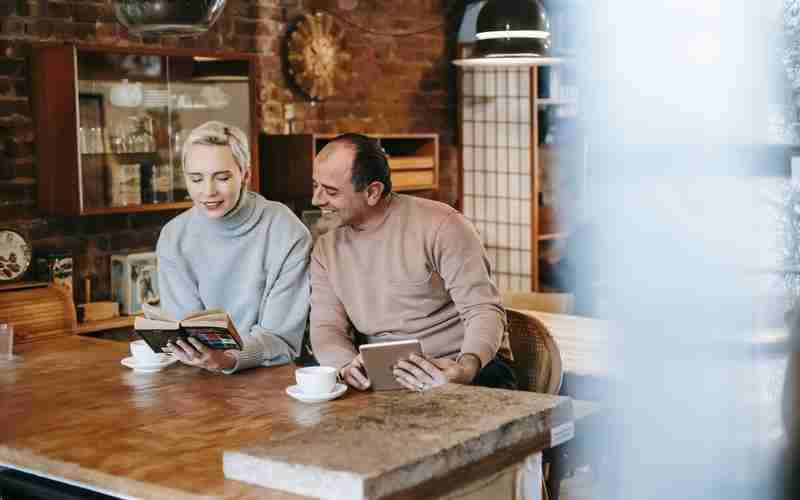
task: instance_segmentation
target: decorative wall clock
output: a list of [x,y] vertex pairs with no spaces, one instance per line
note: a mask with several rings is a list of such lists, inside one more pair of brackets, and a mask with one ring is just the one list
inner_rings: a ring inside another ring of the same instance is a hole
[[24,237],[17,232],[9,229],[0,229],[0,284],[13,281],[23,276],[30,266],[31,262],[31,247]]
[[348,65],[352,56],[343,49],[344,30],[337,24],[332,16],[323,13],[305,14],[287,32],[284,48],[285,62],[285,72],[290,83],[298,92],[311,101],[321,101],[336,94],[337,89],[346,79],[349,72]]

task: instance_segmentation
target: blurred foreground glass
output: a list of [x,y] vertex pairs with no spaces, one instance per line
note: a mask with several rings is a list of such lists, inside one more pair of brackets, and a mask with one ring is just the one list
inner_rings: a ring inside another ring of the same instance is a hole
[[598,257],[606,270],[608,311],[615,326],[610,336],[611,370],[621,375],[606,403],[613,418],[612,439],[598,435],[597,447],[605,447],[611,459],[600,475],[606,482],[602,498],[664,500],[678,497],[714,500],[774,498],[778,491],[777,469],[788,444],[780,422],[780,396],[788,346],[785,340],[774,358],[766,350],[753,298],[754,268],[765,260],[765,249],[777,235],[776,221],[764,218],[759,178],[769,167],[766,155],[753,154],[765,146],[768,131],[766,112],[773,79],[782,75],[770,73],[768,39],[780,18],[780,4],[738,1],[668,2],[621,0],[592,4],[590,54],[581,64],[591,92],[586,106],[591,140],[588,161],[592,168],[593,215],[607,251]]

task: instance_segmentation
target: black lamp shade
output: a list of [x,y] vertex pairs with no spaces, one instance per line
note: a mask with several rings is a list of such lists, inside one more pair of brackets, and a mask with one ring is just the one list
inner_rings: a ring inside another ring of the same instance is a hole
[[476,56],[485,58],[502,57],[547,57],[550,47],[550,26],[548,17],[542,4],[537,0],[489,0],[481,10],[477,18],[476,33]]
[[169,35],[186,36],[197,35],[207,31],[219,18],[223,10],[226,0],[114,0],[113,5],[116,18],[132,33],[142,35]]

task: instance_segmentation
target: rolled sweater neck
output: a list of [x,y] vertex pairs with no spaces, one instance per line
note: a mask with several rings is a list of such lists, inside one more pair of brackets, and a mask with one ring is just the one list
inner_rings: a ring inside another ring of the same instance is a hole
[[395,208],[398,203],[396,200],[396,195],[393,193],[389,193],[384,210],[379,219],[375,220],[372,224],[366,227],[362,226],[354,226],[350,225],[346,226],[347,231],[354,235],[361,235],[365,236],[377,233],[385,226],[388,220],[393,213]]
[[193,217],[193,222],[199,226],[209,231],[223,236],[232,237],[243,235],[248,233],[257,223],[259,219],[259,215],[254,193],[245,191],[242,195],[240,202],[231,212],[220,218],[210,218],[203,214],[195,206]]

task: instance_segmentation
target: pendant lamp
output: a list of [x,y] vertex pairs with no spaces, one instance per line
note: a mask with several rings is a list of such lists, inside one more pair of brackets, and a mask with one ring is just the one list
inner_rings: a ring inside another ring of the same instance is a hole
[[117,20],[126,27],[129,32],[139,35],[150,36],[170,35],[175,36],[194,36],[204,33],[215,23],[222,13],[226,0],[113,0],[113,7]]
[[550,41],[550,23],[543,5],[537,0],[488,0],[479,12],[476,23],[475,52],[471,58],[455,60],[454,64],[461,66],[530,66],[556,63],[558,59],[549,57]]

